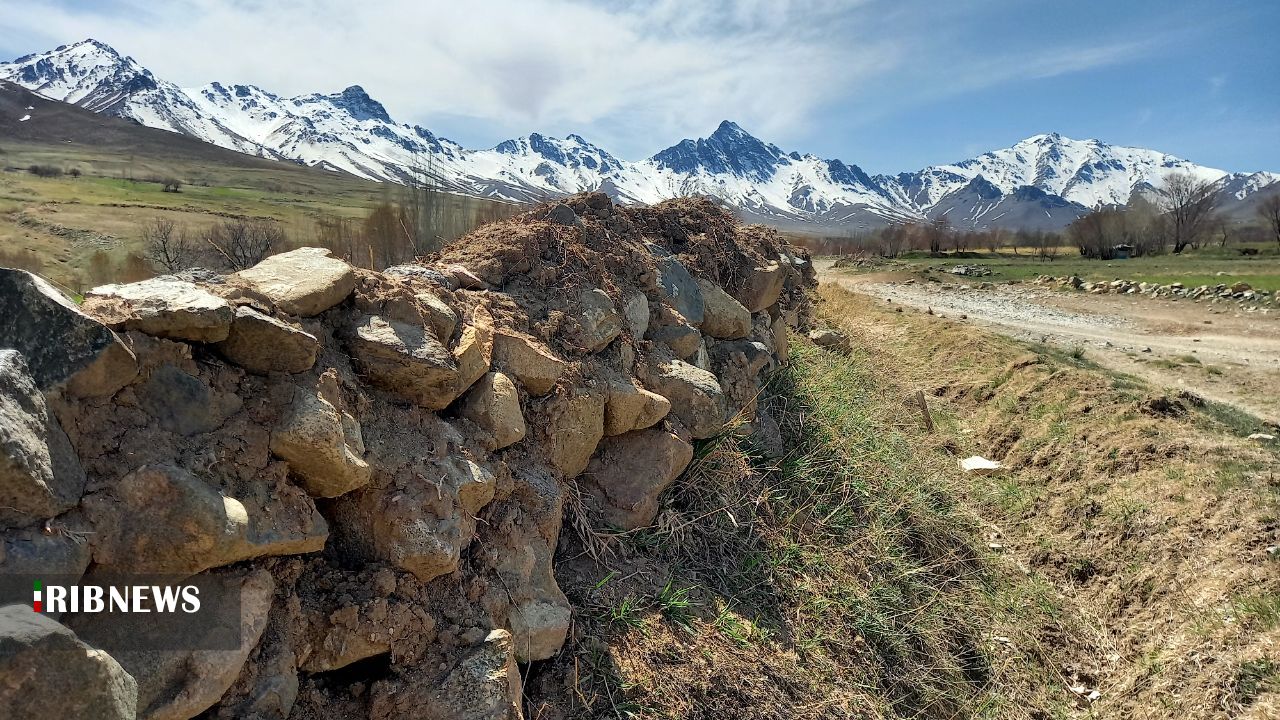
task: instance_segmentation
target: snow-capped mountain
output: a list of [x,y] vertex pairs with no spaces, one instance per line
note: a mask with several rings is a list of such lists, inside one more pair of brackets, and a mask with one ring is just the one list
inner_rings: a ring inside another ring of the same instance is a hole
[[185,89],[158,78],[129,57],[98,41],[87,40],[0,64],[0,77],[51,98],[193,137],[223,147],[268,158],[293,161],[374,180],[410,182],[431,178],[450,189],[474,195],[517,201],[534,200],[588,190],[602,190],[624,202],[650,203],[685,194],[713,194],[751,217],[781,225],[865,228],[945,216],[954,226],[1060,228],[1096,205],[1126,204],[1134,193],[1158,194],[1168,172],[1184,172],[1218,185],[1223,203],[1240,205],[1260,191],[1280,188],[1280,174],[1235,173],[1204,167],[1160,152],[1045,134],[966,160],[907,173],[870,176],[854,164],[786,151],[756,138],[727,120],[706,138],[687,139],[642,161],[623,161],[575,134],[560,140],[535,133],[480,150],[467,149],[422,127],[399,123],[359,85],[334,93],[283,98],[256,86],[216,83]]

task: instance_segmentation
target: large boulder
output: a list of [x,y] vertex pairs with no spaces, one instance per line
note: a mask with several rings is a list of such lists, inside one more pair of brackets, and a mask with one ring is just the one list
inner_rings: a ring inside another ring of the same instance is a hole
[[754,268],[748,275],[741,288],[734,296],[748,311],[753,313],[758,312],[774,304],[778,299],[783,289],[786,278],[786,274],[783,267],[778,263],[772,262],[764,266]]
[[527,430],[516,385],[508,376],[499,372],[489,372],[471,388],[461,406],[461,414],[476,423],[494,439],[489,449],[494,450],[504,448],[523,439]]
[[289,314],[307,317],[317,315],[344,301],[354,291],[356,279],[353,269],[346,262],[333,257],[328,249],[307,247],[272,256],[251,268],[239,272],[232,276],[233,281],[245,284],[268,298],[281,310]]
[[636,431],[606,439],[601,445],[599,453],[592,460],[585,474],[604,519],[611,525],[627,531],[650,525],[657,514],[659,496],[692,461],[693,447],[671,433],[658,429]]
[[52,517],[76,505],[84,489],[85,474],[67,436],[47,407],[43,396],[29,373],[24,358],[16,350],[0,350],[0,527],[10,524],[19,524]]
[[640,387],[632,381],[614,381],[609,384],[605,415],[604,432],[606,436],[619,435],[633,430],[651,427],[663,419],[671,409],[671,403],[663,396]]
[[703,439],[717,434],[724,427],[726,408],[724,394],[717,377],[712,373],[680,360],[670,360],[659,364],[649,372],[647,386],[670,402],[673,414],[677,416],[695,439]]
[[494,340],[493,360],[496,366],[519,380],[529,394],[537,396],[546,395],[555,385],[566,371],[568,364],[554,355],[552,351],[531,338],[516,334],[511,331],[505,329],[497,331]]
[[[201,638],[191,636],[193,623],[181,613],[125,614],[81,614],[70,621],[79,636],[90,642],[111,648],[113,657],[137,682],[138,720],[188,720],[213,706],[236,680],[247,658],[256,645],[266,625],[275,587],[271,574],[263,569],[245,571],[216,571],[201,580],[200,585],[205,605],[216,597],[221,602],[235,594],[239,601],[225,603],[239,609],[238,641],[233,649],[129,649],[128,637],[173,638],[175,643],[190,648],[222,645],[220,637]],[[222,628],[209,628],[208,633],[223,632]]]
[[696,281],[675,255],[659,245],[650,243],[648,247],[654,256],[658,272],[657,284],[660,297],[674,308],[692,325],[698,326],[703,322],[705,308],[703,295]]
[[83,396],[103,396],[112,394],[130,382],[137,375],[137,362],[133,353],[110,328],[87,315],[44,280],[25,271],[0,268],[0,347],[16,349],[23,354],[32,377],[40,390],[47,391],[64,384],[73,394]]
[[293,489],[301,497],[287,497],[287,486],[278,490],[276,504],[266,507],[249,507],[233,497],[226,496],[186,470],[173,466],[145,466],[117,480],[108,489],[87,495],[81,504],[93,528],[93,560],[103,570],[121,572],[190,574],[264,555],[291,555],[322,550],[328,533],[325,521],[301,491]]
[[280,426],[271,433],[270,450],[288,463],[291,471],[300,481],[307,493],[313,497],[336,497],[369,483],[371,468],[362,457],[363,445],[359,424],[351,415],[341,412],[323,393],[297,388],[292,406]]
[[618,312],[608,294],[599,289],[591,289],[583,292],[580,297],[581,312],[579,316],[580,342],[583,349],[589,352],[599,352],[623,332],[623,316]]
[[371,717],[414,717],[424,720],[519,720],[522,716],[521,709],[522,687],[511,634],[505,630],[493,630],[480,644],[463,652],[460,658],[445,667],[439,675],[433,668],[423,668],[411,675],[378,683],[373,690]]
[[566,478],[575,477],[584,470],[604,433],[604,419],[607,394],[593,389],[577,388],[552,399],[546,406],[545,428],[549,436],[548,455],[552,465]]
[[716,284],[703,278],[698,278],[697,283],[702,293],[705,303],[704,319],[701,328],[703,333],[714,338],[732,340],[746,337],[752,329],[752,319],[750,311]]
[[218,342],[226,339],[235,314],[227,301],[188,281],[163,276],[135,283],[99,286],[86,293],[83,307],[85,311],[113,328],[139,331],[156,337],[199,342]]
[[688,358],[696,354],[702,342],[702,335],[698,330],[685,323],[668,324],[651,326],[648,335],[648,339],[665,344],[677,358]]
[[72,631],[49,617],[32,611],[30,605],[8,605],[0,609],[0,713],[13,719],[38,718],[75,718],[79,720],[136,720],[138,688],[134,679],[107,653],[93,648],[80,641]]
[[230,361],[254,373],[265,374],[272,372],[299,373],[310,369],[315,363],[320,344],[315,336],[297,327],[247,306],[241,306],[236,309],[233,321],[227,338],[216,345],[217,350]]

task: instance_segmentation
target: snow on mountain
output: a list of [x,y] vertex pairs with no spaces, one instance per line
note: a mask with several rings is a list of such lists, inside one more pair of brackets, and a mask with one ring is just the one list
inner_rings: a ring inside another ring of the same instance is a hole
[[1175,170],[1218,185],[1225,199],[1238,204],[1280,181],[1274,173],[1232,174],[1154,151],[1045,134],[959,162],[896,175],[869,176],[855,165],[782,150],[726,120],[707,138],[687,139],[642,161],[623,161],[574,134],[561,140],[536,133],[480,150],[467,149],[424,128],[395,122],[385,108],[358,85],[338,92],[285,98],[255,86],[217,83],[185,89],[155,77],[150,71],[105,44],[92,39],[0,64],[0,77],[51,98],[189,136],[237,151],[345,172],[375,181],[416,182],[429,178],[457,192],[514,201],[536,200],[588,190],[603,190],[623,202],[651,203],[685,194],[711,194],[759,219],[779,224],[866,227],[945,216],[955,226],[980,228],[993,226],[1059,228],[1095,206],[1127,203],[1134,192],[1158,193],[1166,174]]

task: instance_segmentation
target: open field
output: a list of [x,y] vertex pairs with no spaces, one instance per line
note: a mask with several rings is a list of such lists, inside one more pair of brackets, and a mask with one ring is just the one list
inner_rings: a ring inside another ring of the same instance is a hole
[[975,265],[990,268],[993,275],[984,279],[995,282],[1033,279],[1039,275],[1063,276],[1074,275],[1091,282],[1127,279],[1142,282],[1165,284],[1180,282],[1189,287],[1244,281],[1258,289],[1274,292],[1280,289],[1280,245],[1255,243],[1246,246],[1259,252],[1253,256],[1242,256],[1236,246],[1203,248],[1178,255],[1171,254],[1105,261],[1081,258],[1074,248],[1060,248],[1057,256],[1051,259],[1038,257],[1027,249],[1016,255],[1006,249],[996,253],[985,252],[935,258],[913,253],[898,259],[884,261],[884,270],[913,272],[929,268],[943,270],[956,265]]

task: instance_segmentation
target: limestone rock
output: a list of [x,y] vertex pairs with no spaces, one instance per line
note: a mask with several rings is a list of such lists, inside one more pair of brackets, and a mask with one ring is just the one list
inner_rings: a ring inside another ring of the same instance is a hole
[[599,289],[592,289],[583,292],[580,297],[582,310],[579,319],[581,334],[580,340],[583,348],[589,352],[597,352],[601,350],[622,333],[623,327],[623,318],[617,311],[608,294]]
[[459,380],[459,369],[453,355],[430,329],[373,316],[366,316],[355,327],[347,340],[353,360],[374,384],[404,397],[419,405],[434,410],[446,408],[456,396],[453,391]]
[[810,332],[809,337],[817,346],[831,351],[846,354],[851,351],[850,341],[848,337],[845,333],[835,330],[829,329],[818,329]]
[[216,342],[226,339],[233,319],[233,311],[227,301],[203,289],[193,283],[169,277],[159,277],[130,284],[101,286],[86,292],[83,309],[111,327],[135,330],[157,337],[200,342]]
[[496,334],[494,342],[494,361],[497,366],[515,377],[531,395],[539,396],[547,394],[556,384],[567,368],[567,363],[559,359],[549,350],[533,339],[502,330]]
[[774,262],[762,267],[756,267],[748,276],[741,289],[733,296],[751,313],[759,312],[772,305],[778,300],[783,288],[786,276],[780,264]]
[[105,570],[118,572],[194,574],[204,570],[264,555],[290,555],[322,550],[327,536],[327,524],[309,501],[286,505],[283,500],[268,509],[253,507],[253,514],[241,501],[223,494],[186,470],[171,466],[145,466],[119,479],[107,490],[87,495],[81,504],[93,528],[93,560]]
[[459,320],[457,313],[447,304],[434,294],[427,292],[418,292],[415,297],[422,309],[425,320],[431,327],[436,337],[446,343],[451,339]]
[[624,304],[623,313],[627,328],[635,339],[643,338],[648,328],[650,320],[650,312],[648,298],[642,293],[636,293]]
[[694,439],[703,439],[716,434],[723,428],[725,421],[725,399],[718,380],[714,374],[679,360],[672,360],[659,365],[650,373],[647,385],[655,392],[663,396],[671,403],[672,411],[688,429]]
[[[218,572],[208,579],[220,597],[239,596],[240,622],[238,648],[230,650],[139,650],[117,649],[125,642],[99,643],[113,648],[112,655],[137,682],[138,720],[185,720],[196,716],[216,703],[236,680],[247,658],[257,643],[266,625],[275,587],[271,574],[262,568],[253,571]],[[97,637],[125,638],[132,634],[179,637],[191,632],[191,623],[179,614],[85,614],[76,617],[73,624],[80,636],[93,643]],[[188,644],[199,647],[199,642],[193,638]],[[206,586],[203,595],[214,589]]]
[[609,524],[625,530],[637,529],[649,525],[657,514],[659,496],[689,464],[693,456],[693,447],[676,436],[663,430],[649,428],[606,439],[601,445],[600,451],[590,464],[586,473],[604,517]]
[[317,315],[344,301],[355,289],[356,279],[353,269],[344,261],[333,257],[329,249],[305,247],[269,257],[253,267],[236,273],[232,279],[247,285],[268,298],[281,310],[289,314],[308,317]]
[[522,686],[511,634],[505,630],[493,630],[479,645],[468,650],[440,676],[435,676],[422,669],[416,675],[378,683],[374,689],[370,717],[414,717],[424,720],[518,720],[522,717],[521,708]]
[[111,656],[80,641],[72,631],[47,616],[33,612],[26,604],[0,607],[0,684],[0,707],[8,718],[75,718],[79,720],[134,720],[137,716],[137,683]]
[[616,382],[609,383],[604,425],[604,435],[609,436],[619,435],[633,430],[651,427],[665,417],[671,408],[671,404],[665,397],[640,387],[633,382]]
[[492,449],[501,449],[520,441],[525,435],[527,430],[520,404],[518,391],[513,381],[501,372],[489,372],[470,389],[461,408],[461,414],[479,425],[493,437],[494,443]]
[[450,390],[453,398],[457,398],[488,372],[492,364],[494,334],[492,318],[488,312],[478,305],[473,312],[472,324],[465,327],[453,352],[455,363],[458,369],[458,376]]
[[319,348],[319,342],[315,336],[299,328],[246,306],[241,306],[236,309],[231,329],[226,339],[216,345],[217,350],[230,361],[254,373],[265,374],[272,372],[297,373],[306,371],[314,365]]
[[677,357],[688,358],[696,353],[702,340],[702,335],[698,330],[689,325],[681,323],[664,325],[650,328],[648,335],[649,339],[666,344]]
[[567,601],[560,603],[536,599],[528,599],[516,605],[510,613],[511,632],[515,641],[515,656],[521,662],[530,662],[550,658],[562,647],[566,639],[572,614]]
[[774,351],[778,364],[785,366],[789,361],[789,337],[788,326],[784,318],[780,316],[773,320],[771,327],[773,337]]
[[24,358],[16,350],[0,350],[0,527],[52,517],[76,505],[85,489],[85,474],[68,438],[53,415],[49,412],[43,397],[29,373]]
[[566,478],[575,477],[584,470],[604,433],[604,422],[606,395],[598,390],[576,389],[552,400],[548,407],[547,430],[549,437],[548,455],[552,464]]
[[133,354],[108,327],[87,315],[44,280],[26,271],[0,268],[0,347],[16,349],[24,356],[31,375],[40,391],[47,391],[63,384],[77,396],[109,396],[129,383],[137,375],[137,361]]
[[714,338],[731,340],[747,337],[752,327],[751,312],[716,284],[703,278],[698,278],[697,283],[702,293],[705,304],[704,320],[701,326],[702,332]]
[[272,452],[287,462],[293,474],[300,479],[305,490],[313,497],[336,497],[368,483],[371,470],[360,454],[363,443],[358,422],[348,414],[342,412],[324,397],[311,391],[297,389],[292,407],[280,426],[272,432],[270,446]]
[[671,252],[660,246],[651,243],[647,246],[654,255],[658,271],[658,289],[662,299],[672,306],[692,325],[699,326],[704,320],[704,300],[701,290],[688,271]]
[[475,533],[476,515],[493,499],[497,479],[492,471],[464,457],[454,456],[432,461],[427,477],[386,488],[365,488],[343,497],[338,507],[336,520],[377,558],[412,573],[423,583],[453,571],[458,567],[462,549],[470,543]]

